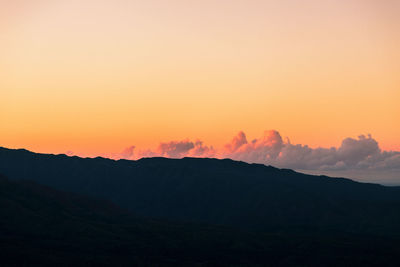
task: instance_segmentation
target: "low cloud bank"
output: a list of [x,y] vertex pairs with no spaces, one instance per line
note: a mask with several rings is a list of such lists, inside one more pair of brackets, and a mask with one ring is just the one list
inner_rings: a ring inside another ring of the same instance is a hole
[[370,136],[360,135],[357,139],[351,138],[347,138],[343,140],[341,146],[337,148],[333,147],[329,148],[317,148],[313,149],[306,145],[296,144],[291,144],[290,141],[284,142],[278,132],[273,130],[265,132],[262,138],[247,142],[244,135],[241,133],[236,137],[225,147],[232,148],[234,143],[235,145],[239,136],[242,140],[242,145],[230,151],[227,151],[224,156],[234,159],[248,162],[261,163],[286,168],[309,170],[329,170],[370,169],[374,170],[383,169],[400,169],[400,152],[394,151],[382,151],[379,147],[377,141]]
[[138,159],[144,157],[155,157],[157,156],[175,158],[190,157],[204,157],[227,158],[253,163],[259,163],[276,166],[282,168],[288,168],[302,170],[338,171],[347,170],[393,170],[400,169],[400,152],[396,151],[382,151],[379,147],[378,142],[369,135],[361,135],[357,138],[347,138],[343,140],[340,147],[322,148],[310,148],[309,146],[300,144],[291,144],[289,140],[284,141],[278,131],[272,130],[264,132],[263,136],[254,140],[248,141],[245,133],[241,131],[228,143],[222,149],[215,149],[211,146],[207,146],[201,140],[193,141],[187,140],[166,142],[160,143],[158,147],[154,150],[136,150],[134,146],[130,146],[120,153],[109,155],[102,155],[110,158],[119,159]]

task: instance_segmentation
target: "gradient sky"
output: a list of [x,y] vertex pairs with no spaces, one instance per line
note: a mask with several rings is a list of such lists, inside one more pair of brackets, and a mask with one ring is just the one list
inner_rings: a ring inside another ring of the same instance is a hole
[[278,129],[283,137],[288,136],[292,142],[317,147],[339,146],[344,138],[370,133],[384,150],[400,150],[400,1],[351,0],[255,1],[195,1],[60,0],[0,0],[0,145],[12,148],[25,148],[38,152],[63,153],[69,150],[79,153],[92,155],[119,151],[131,144],[145,148],[155,147],[161,141],[201,138],[205,143],[221,147],[240,130],[244,130],[251,141],[266,129]]

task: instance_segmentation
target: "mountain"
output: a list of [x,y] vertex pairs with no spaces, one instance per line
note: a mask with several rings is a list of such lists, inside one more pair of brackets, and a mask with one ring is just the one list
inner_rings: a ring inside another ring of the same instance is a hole
[[154,218],[173,221],[221,225],[243,229],[277,233],[290,232],[296,233],[335,232],[392,236],[400,236],[400,187],[387,187],[375,184],[360,183],[347,179],[307,175],[288,170],[257,164],[249,164],[226,159],[222,160],[195,158],[172,159],[160,158],[148,158],[135,161],[121,160],[117,161],[101,158],[88,158],[70,157],[63,155],[38,154],[23,150],[15,150],[0,148],[0,172],[14,180],[29,180],[61,190],[108,200],[140,217]]
[[400,251],[397,245],[400,239],[371,236],[359,236],[339,235],[330,233],[309,235],[279,234],[271,234],[259,232],[247,232],[225,227],[199,224],[187,224],[134,217],[107,201],[64,192],[26,180],[12,181],[0,175],[0,254],[2,266],[340,266],[352,265],[373,266],[395,266],[399,263],[397,256]]
[[[29,266],[34,265],[100,265],[163,264],[192,262],[212,262],[214,254],[223,253],[228,264],[231,260],[239,261],[258,254],[257,250],[246,252],[250,248],[248,239],[256,244],[261,242],[262,238],[253,238],[249,235],[243,235],[221,228],[170,223],[136,218],[106,201],[64,192],[40,185],[30,181],[12,181],[0,175],[0,208],[1,212],[0,223],[0,253],[2,266],[15,265]],[[244,242],[245,248],[234,248],[228,241],[233,238],[238,242]],[[247,253],[240,260],[235,254]],[[225,241],[217,241],[220,237],[225,237]],[[218,246],[225,248],[222,252]]]
[[83,158],[33,153],[28,151],[0,148],[0,257],[2,266],[55,266],[272,266],[399,266],[400,241],[399,220],[400,188],[354,182],[348,179],[306,175],[289,170],[283,170],[267,166],[226,160],[187,158],[177,160],[161,158],[152,158],[135,161]]

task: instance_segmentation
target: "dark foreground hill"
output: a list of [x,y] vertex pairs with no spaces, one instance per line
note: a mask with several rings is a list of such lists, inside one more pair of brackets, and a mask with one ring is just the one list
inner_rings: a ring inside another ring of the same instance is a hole
[[93,199],[52,189],[48,187],[39,185],[31,181],[11,181],[0,175],[0,246],[1,266],[20,265],[67,265],[71,266],[80,265],[107,265],[111,266],[126,265],[167,265],[204,263],[210,265],[229,265],[237,263],[280,263],[272,253],[281,251],[279,245],[273,247],[273,243],[284,244],[279,237],[245,234],[220,227],[216,227],[163,222],[136,218],[120,209],[107,201]]
[[259,232],[246,232],[219,226],[175,223],[136,218],[108,202],[59,191],[28,181],[11,181],[0,175],[0,256],[1,266],[396,266],[399,262],[397,255],[400,251],[398,244],[399,239],[364,235],[348,235],[334,233],[296,234],[271,234]]
[[28,179],[61,190],[107,199],[138,216],[176,221],[222,225],[249,230],[280,233],[289,231],[295,233],[336,232],[393,236],[400,236],[400,188],[355,182],[351,180],[301,174],[293,171],[256,164],[250,164],[229,160],[189,158],[179,159],[151,158],[134,161],[121,160],[117,161],[102,158],[86,159],[61,155],[36,154],[25,150],[13,150],[0,148],[0,172],[13,180]]

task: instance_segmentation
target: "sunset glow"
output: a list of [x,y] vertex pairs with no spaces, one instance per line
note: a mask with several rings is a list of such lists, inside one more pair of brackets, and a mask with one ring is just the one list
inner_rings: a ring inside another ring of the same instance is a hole
[[147,1],[105,0],[90,1],[65,0],[6,0],[0,2],[0,146],[12,148],[26,148],[36,152],[63,153],[72,150],[74,154],[92,156],[116,153],[132,145],[141,150],[156,150],[160,142],[198,140],[221,151],[237,132],[244,130],[249,141],[260,137],[264,130],[277,129],[285,141],[288,136],[291,143],[316,147],[340,147],[344,138],[371,134],[382,150],[400,151],[400,15],[400,2],[392,0],[384,1],[360,0],[338,1],[205,1],[151,0]]

